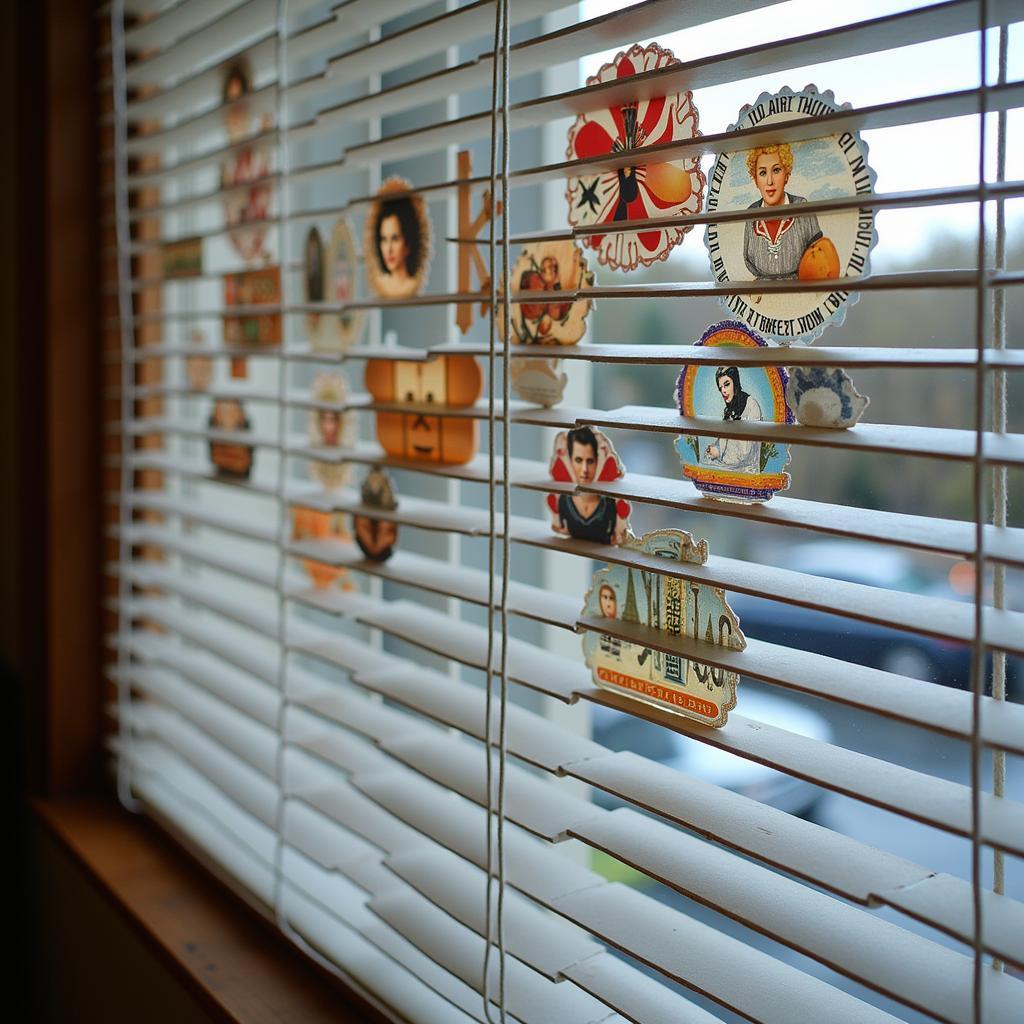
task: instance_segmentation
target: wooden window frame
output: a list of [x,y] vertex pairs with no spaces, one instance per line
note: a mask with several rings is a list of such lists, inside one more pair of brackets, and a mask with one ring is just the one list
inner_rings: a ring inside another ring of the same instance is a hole
[[[5,483],[0,509],[0,607],[0,670],[8,677],[8,751],[16,820],[23,826],[14,869],[26,875],[30,832],[42,828],[83,869],[91,884],[113,903],[175,979],[218,1020],[255,1024],[273,1020],[359,1022],[390,1019],[296,951],[264,916],[257,913],[177,842],[168,831],[121,809],[103,772],[103,633],[117,621],[103,610],[104,440],[99,248],[108,241],[99,221],[98,10],[77,0],[2,5],[4,60],[0,64],[7,142],[0,201],[5,225],[2,315],[4,340],[0,348],[0,472]],[[27,922],[34,909],[27,894],[21,908]]]

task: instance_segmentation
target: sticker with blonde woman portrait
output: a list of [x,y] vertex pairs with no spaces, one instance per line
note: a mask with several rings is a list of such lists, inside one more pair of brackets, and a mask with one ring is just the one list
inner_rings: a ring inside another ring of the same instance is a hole
[[[707,210],[757,210],[753,219],[708,225],[706,241],[714,277],[720,283],[792,281],[823,281],[821,292],[757,292],[726,296],[721,300],[731,312],[761,334],[782,344],[810,344],[830,323],[841,323],[858,293],[830,287],[827,281],[869,274],[870,253],[877,239],[872,208],[858,208],[827,214],[799,213],[805,203],[873,193],[876,176],[868,164],[867,146],[855,131],[799,142],[770,141],[749,150],[720,154],[710,178]],[[763,93],[752,106],[744,107],[730,131],[757,128],[812,117],[826,117],[851,105],[838,105],[830,91],[820,93],[811,85],[798,93],[786,88],[776,94]]]
[[681,434],[674,443],[682,464],[683,474],[707,497],[744,503],[767,502],[776,492],[788,488],[791,479],[784,470],[790,458],[788,445],[752,437],[741,424],[762,422],[793,423],[793,414],[786,401],[787,373],[783,366],[745,366],[737,359],[730,359],[730,349],[768,348],[768,343],[737,321],[726,321],[709,328],[695,345],[722,348],[719,365],[691,363],[682,368],[676,384],[676,403],[681,416],[709,420],[705,434]]
[[[595,573],[580,616],[584,657],[596,685],[713,727],[722,727],[735,703],[739,674],[705,664],[673,651],[675,638],[741,651],[747,646],[737,618],[721,589],[672,575],[673,563],[704,564],[708,557],[708,544],[681,530],[662,530],[627,540],[622,547],[665,562],[665,573],[618,564],[605,566]],[[656,648],[638,641],[643,636]]]
[[[636,232],[617,232],[587,235],[585,243],[595,250],[600,265],[627,271],[667,259],[670,249],[681,243],[689,227],[684,218],[701,212],[705,183],[697,152],[678,160],[649,163],[644,157],[644,148],[692,139],[698,135],[698,112],[688,91],[629,101],[579,115],[568,133],[567,157],[571,161],[606,157],[635,151],[635,160],[623,167],[607,171],[584,169],[568,180],[566,194],[570,224],[577,228],[656,218],[672,219],[673,223]],[[586,80],[592,88],[681,62],[670,51],[653,42],[645,47],[635,44]]]
[[[342,448],[354,445],[356,438],[356,425],[353,412],[342,410],[348,394],[344,379],[338,374],[320,373],[314,379],[311,391],[313,405],[308,418],[308,433],[310,444],[315,448]],[[328,490],[335,490],[343,486],[349,479],[351,470],[350,463],[312,460],[310,464],[310,476]]]
[[431,252],[431,225],[425,202],[421,196],[411,193],[413,188],[410,182],[399,177],[391,177],[382,185],[367,215],[364,232],[364,259],[368,285],[376,295],[384,299],[408,298],[422,293],[428,275]]
[[341,307],[338,311],[317,310],[308,312],[306,316],[307,336],[314,350],[325,352],[342,352],[352,347],[360,335],[364,321],[363,311],[343,308],[356,297],[356,271],[359,259],[350,227],[345,218],[338,218],[333,227],[327,244],[316,226],[309,228],[304,249],[304,269],[303,278],[306,301],[312,304],[321,303]]

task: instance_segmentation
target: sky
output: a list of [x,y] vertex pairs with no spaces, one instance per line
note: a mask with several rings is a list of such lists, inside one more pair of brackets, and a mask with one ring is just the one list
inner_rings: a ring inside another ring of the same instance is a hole
[[[786,84],[797,91],[809,83],[834,92],[837,101],[858,107],[974,87],[979,83],[978,32],[865,56],[809,66],[693,92],[703,133],[720,132],[736,121],[741,106],[753,102],[762,91],[776,91]],[[863,132],[871,165],[877,173],[877,192],[972,184],[978,177],[978,118],[964,117],[931,123]],[[858,0],[853,4],[825,3],[820,0],[792,0],[702,26],[635,42],[657,41],[684,61],[708,54],[720,53],[922,6],[905,0]],[[976,230],[977,212],[967,204],[932,210],[881,211],[876,219],[880,237],[899,238],[904,251],[925,245],[930,230],[940,227],[970,235]],[[1024,111],[1011,111],[1008,118],[1007,179],[1024,178]],[[1024,24],[1010,27],[1007,81],[1024,79]],[[631,5],[627,0],[583,0],[583,17],[588,18]],[[1009,201],[1006,208],[1011,237],[1024,231],[1024,200]],[[580,61],[583,79],[615,56],[618,48]],[[990,82],[996,80],[998,32],[989,32]],[[989,178],[995,177],[995,117],[990,118]]]

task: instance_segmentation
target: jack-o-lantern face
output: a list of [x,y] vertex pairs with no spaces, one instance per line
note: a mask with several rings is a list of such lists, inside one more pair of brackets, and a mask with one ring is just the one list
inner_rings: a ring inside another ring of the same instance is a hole
[[450,464],[463,464],[472,459],[478,448],[477,422],[472,418],[445,416],[444,409],[472,406],[482,392],[482,374],[475,358],[468,356],[437,357],[428,362],[369,360],[366,367],[366,387],[376,401],[415,406],[415,412],[377,412],[377,438],[387,454],[396,457]]

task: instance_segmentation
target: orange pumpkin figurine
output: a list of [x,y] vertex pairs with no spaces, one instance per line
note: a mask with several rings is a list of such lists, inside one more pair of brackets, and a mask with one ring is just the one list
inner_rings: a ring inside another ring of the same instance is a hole
[[394,457],[448,464],[464,464],[472,459],[478,448],[478,430],[476,420],[467,416],[447,416],[443,410],[472,406],[481,395],[483,383],[482,374],[476,359],[470,356],[442,356],[425,362],[380,360],[368,360],[364,384],[376,402],[411,406],[410,411],[382,411],[377,413],[377,437],[385,452]]

